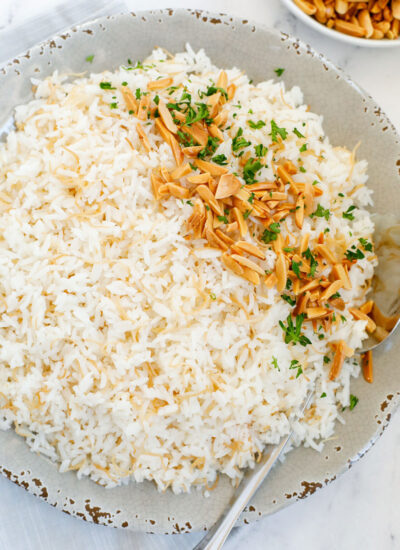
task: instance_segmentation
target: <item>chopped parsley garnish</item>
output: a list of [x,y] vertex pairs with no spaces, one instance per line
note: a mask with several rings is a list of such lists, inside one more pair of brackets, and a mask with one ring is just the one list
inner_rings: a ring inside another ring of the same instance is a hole
[[288,278],[286,284],[285,288],[287,289],[285,290],[290,290],[292,286],[292,282],[291,279]]
[[315,258],[310,249],[311,248],[307,248],[302,254],[302,256],[303,256],[310,261],[310,271],[308,275],[310,277],[314,277],[315,275],[316,270],[318,266],[318,263]]
[[199,97],[202,98],[205,96],[209,97],[209,96],[213,95],[218,92],[219,92],[226,98],[224,99],[228,99],[228,95],[226,91],[222,88],[214,86],[209,86],[206,92],[199,91]]
[[302,368],[298,360],[294,359],[295,360],[291,360],[291,363],[289,369],[297,369],[296,380],[303,372]]
[[372,243],[368,241],[364,238],[359,238],[359,241],[362,246],[363,246],[364,250],[371,252],[372,252],[373,248],[373,247]]
[[356,206],[352,205],[347,210],[347,211],[342,213],[342,217],[346,219],[353,220],[354,220],[354,216],[352,213],[356,208]]
[[209,211],[210,211],[210,207],[207,205],[205,205],[206,210]]
[[94,58],[94,54],[87,56],[85,59],[86,62],[88,62],[92,63]]
[[159,105],[159,99],[160,99],[158,95],[157,94],[154,98],[154,103],[157,105]]
[[120,84],[123,86],[127,86],[128,84],[128,82],[124,81]]
[[317,209],[312,213],[310,217],[318,217],[325,218],[328,222],[330,217],[330,213],[329,209],[327,209],[323,208],[321,204],[318,204]]
[[328,356],[325,355],[323,358],[324,364],[327,364],[332,361],[331,360]]
[[274,368],[276,368],[279,372],[280,370],[277,359],[276,357],[272,357],[272,361]]
[[246,220],[249,216],[251,214],[252,210],[246,210],[243,214],[243,218]]
[[227,224],[229,223],[229,221],[227,217],[228,216],[218,216],[218,219],[219,221],[224,223]]
[[350,396],[350,410],[353,410],[357,404],[359,400],[359,398],[352,394]]
[[305,152],[307,149],[307,143],[304,143],[299,149],[300,152]]
[[283,68],[277,68],[275,69],[274,70],[274,71],[278,77],[282,76],[283,72],[284,74],[285,69]]
[[112,86],[111,82],[101,82],[99,85],[101,89],[106,90],[112,90],[116,89],[116,88]]
[[193,202],[191,200],[187,200],[186,203],[187,204],[191,206],[193,206]]
[[299,168],[300,172],[305,173],[306,172],[306,168],[305,170],[304,166],[300,166]]
[[[348,249],[345,254],[346,258],[351,261],[365,258],[365,256],[363,252],[358,248],[355,250]],[[354,246],[354,244],[352,248],[356,248]]]
[[239,128],[235,137],[233,138],[232,143],[232,151],[235,152],[239,151],[239,150],[248,146],[252,144],[244,138],[242,137],[243,133],[243,129]]
[[220,154],[220,155],[213,156],[211,160],[217,164],[222,165],[228,165],[227,158],[225,155],[226,154]]
[[347,320],[345,316],[341,315],[340,317],[341,317],[342,322],[346,322]]
[[333,294],[330,299],[337,299],[341,297],[340,293],[338,292],[337,292]]
[[189,105],[187,110],[186,119],[185,121],[186,125],[191,125],[201,120],[206,119],[206,123],[212,120],[209,117],[210,113],[209,112],[208,105],[204,103],[196,103],[198,108],[196,113],[194,108]]
[[255,176],[258,171],[263,167],[263,164],[258,159],[254,158],[249,158],[246,163],[243,169],[243,179],[245,180],[246,184],[250,184],[255,183]]
[[312,183],[313,187],[314,186],[319,184],[319,181],[318,180],[314,180]]
[[140,100],[142,94],[141,93],[140,87],[139,89],[138,87],[135,91],[135,96],[137,100]]
[[284,340],[286,344],[293,343],[295,346],[298,342],[302,347],[312,343],[305,335],[301,334],[301,330],[303,322],[305,317],[304,314],[297,315],[295,324],[294,326],[293,320],[290,314],[289,314],[286,321],[288,326],[285,326],[283,322],[279,320],[279,324],[285,334]]
[[278,137],[277,139],[278,134],[279,134],[283,141],[287,138],[287,132],[285,128],[282,128],[278,127],[278,126],[274,120],[271,120],[271,131],[269,135],[271,136],[273,142],[278,142]]
[[301,277],[300,271],[300,267],[302,264],[302,262],[298,262],[292,261],[292,266],[291,266],[293,271],[296,275],[299,280]]
[[264,157],[266,154],[268,150],[264,145],[260,144],[259,144],[255,146],[254,145],[255,155],[258,157]]
[[285,247],[284,246],[283,251],[287,253],[292,253],[295,249],[290,247]]
[[112,109],[116,109],[118,107],[118,103],[117,102],[114,102],[110,103],[110,108]]
[[264,121],[260,120],[257,122],[251,121],[253,120],[249,120],[247,121],[249,125],[252,129],[259,129],[265,126],[266,125]]
[[345,195],[344,194],[340,192],[339,194],[338,192],[338,196],[340,197],[344,197]]
[[326,392],[323,392],[320,397],[321,398],[325,398],[327,396]]
[[[203,159],[207,156],[209,156],[213,154],[217,148],[219,144],[220,143],[218,138],[209,136],[208,138],[206,147],[201,150],[198,155],[198,158]],[[178,134],[179,136],[179,131]]]
[[282,294],[281,297],[284,300],[290,305],[293,306],[295,306],[296,302],[296,300],[290,297],[290,296],[286,294]]
[[280,225],[278,222],[274,222],[268,227],[270,228],[265,229],[261,237],[261,240],[266,244],[267,244],[273,241],[277,240],[277,237],[280,232]]
[[255,197],[255,194],[254,195],[253,191],[248,199],[248,201],[250,204],[254,204],[253,203]]
[[294,127],[293,132],[298,138],[305,138],[305,136],[296,128],[295,129]]
[[216,296],[215,293],[210,293],[210,297],[212,301],[213,299],[213,301],[216,300]]

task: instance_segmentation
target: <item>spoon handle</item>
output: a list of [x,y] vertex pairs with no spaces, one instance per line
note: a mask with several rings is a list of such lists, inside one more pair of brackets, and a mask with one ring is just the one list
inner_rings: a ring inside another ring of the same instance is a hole
[[[222,514],[201,541],[197,544],[193,550],[220,550],[230,532],[234,526],[241,513],[274,465],[293,434],[293,429],[289,434],[282,439],[271,451],[262,455],[261,459],[252,470],[248,469],[238,487],[235,491],[226,508]],[[300,414],[306,409],[312,396],[312,392],[310,392],[301,408]]]

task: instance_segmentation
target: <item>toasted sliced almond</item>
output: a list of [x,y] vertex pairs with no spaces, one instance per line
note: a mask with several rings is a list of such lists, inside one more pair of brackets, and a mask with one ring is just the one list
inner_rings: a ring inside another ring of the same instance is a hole
[[236,262],[232,257],[227,254],[222,254],[221,259],[225,266],[236,274],[240,276],[242,276],[244,272],[244,271],[243,267]]
[[343,283],[343,288],[347,290],[349,290],[352,288],[350,280],[347,272],[342,264],[336,264],[332,267],[332,271],[333,277],[334,275],[336,279],[340,279]]
[[189,190],[177,184],[173,183],[169,183],[167,184],[170,194],[173,196],[180,199],[185,199],[189,198],[190,194]]
[[185,176],[190,173],[191,173],[192,169],[189,163],[186,163],[179,166],[173,170],[170,174],[172,180],[176,180],[181,178]]
[[358,14],[358,22],[360,26],[364,28],[366,32],[365,36],[367,37],[365,38],[369,38],[372,36],[374,29],[372,25],[369,9],[362,9]]
[[214,231],[205,226],[205,237],[211,247],[223,250],[224,251],[228,250],[228,245],[221,239],[220,239]]
[[321,256],[332,264],[336,264],[337,260],[333,252],[324,244],[318,244],[315,248],[315,249]]
[[244,219],[242,213],[239,208],[235,207],[234,207],[232,212],[235,219],[238,225],[239,230],[241,237],[244,237],[247,233],[248,229],[247,224]]
[[204,226],[206,219],[206,210],[204,204],[200,199],[196,199],[194,205],[192,214],[188,220],[188,226],[192,228],[194,235],[195,239],[201,238],[203,232]]
[[374,302],[373,300],[370,300],[366,302],[358,309],[367,315],[370,314],[373,308]]
[[330,304],[337,309],[342,310],[342,312],[345,308],[345,304],[343,299],[341,298],[334,298],[336,299],[331,299]]
[[160,187],[164,184],[163,180],[155,174],[153,172],[151,175],[151,181],[153,193],[156,199],[159,200],[162,196],[159,192]]
[[222,132],[218,127],[216,124],[212,124],[208,127],[208,131],[211,136],[217,138],[220,142],[224,141],[224,136]]
[[267,201],[280,201],[287,200],[288,197],[286,193],[272,191],[268,191],[262,195],[262,199],[260,200]]
[[233,83],[231,83],[228,87],[227,89],[228,99],[230,101],[233,99],[237,88],[235,84]]
[[362,362],[362,368],[364,379],[369,383],[373,383],[373,362],[372,351],[370,350],[361,356]]
[[232,239],[227,235],[220,229],[216,229],[216,231],[215,232],[217,236],[229,246],[233,245],[234,244],[234,240]]
[[219,127],[224,127],[228,119],[228,113],[226,109],[224,110],[222,110],[214,119],[214,124],[215,124]]
[[196,189],[196,191],[200,196],[209,206],[217,215],[223,216],[224,214],[223,210],[216,199],[211,191],[207,186],[203,185],[199,185]]
[[392,330],[396,324],[399,318],[397,315],[393,316],[385,316],[381,311],[376,303],[374,303],[371,316],[376,324],[388,331]]
[[228,82],[228,77],[226,72],[225,71],[221,71],[221,72],[219,75],[217,82],[217,88],[221,88],[224,90],[228,89],[227,88]]
[[293,180],[289,174],[285,169],[283,166],[278,166],[277,169],[277,174],[284,184],[290,184],[292,192],[296,194],[299,192],[297,185]]
[[324,290],[320,297],[321,303],[322,303],[326,301],[340,289],[342,288],[344,284],[342,280],[338,280],[333,282]]
[[166,77],[158,80],[148,82],[147,87],[148,90],[153,90],[151,91],[160,90],[166,88],[172,85],[174,80],[170,77]]
[[204,173],[192,175],[187,177],[188,182],[189,182],[193,184],[197,184],[208,183],[210,177],[210,173],[208,172],[204,172]]
[[164,182],[171,182],[173,181],[171,177],[169,172],[165,166],[161,166],[160,169],[160,173],[162,178]]
[[308,247],[310,234],[308,233],[302,235],[299,248],[299,255],[302,256],[303,252],[305,252],[306,251]]
[[300,293],[304,293],[304,292],[313,290],[319,287],[320,283],[320,281],[315,279],[307,283],[300,288],[299,291]]
[[220,176],[227,173],[228,171],[227,167],[222,166],[206,161],[199,159],[195,159],[194,163],[198,168],[204,172],[208,172],[211,176]]
[[251,269],[261,275],[265,275],[265,273],[263,269],[257,264],[251,260],[246,257],[238,255],[239,254],[234,254],[230,256],[237,262],[243,266],[247,267]]
[[197,122],[189,126],[186,125],[182,126],[182,131],[192,137],[194,141],[198,143],[204,147],[207,145],[209,135],[207,129],[205,129],[203,125]]
[[148,139],[147,135],[144,130],[141,124],[137,122],[136,129],[140,139],[142,142],[146,150],[149,152],[153,149],[152,148]]
[[125,86],[124,86],[120,88],[120,90],[123,96],[125,104],[129,111],[133,111],[133,114],[137,114],[138,107],[138,103],[133,94],[131,90]]
[[243,267],[244,272],[242,276],[244,278],[255,285],[258,285],[260,282],[260,278],[258,273],[252,269],[247,267]]
[[264,261],[265,257],[265,256],[263,252],[254,244],[246,241],[239,241],[236,243],[236,247],[242,251],[254,256]]
[[221,199],[229,197],[235,195],[239,191],[241,187],[241,183],[239,179],[232,174],[228,173],[221,175],[215,195],[216,199]]
[[176,134],[178,130],[178,128],[177,127],[173,121],[172,116],[169,110],[164,102],[160,99],[158,106],[158,111],[163,122],[165,126],[171,133]]
[[236,220],[235,222],[228,224],[225,227],[226,232],[228,233],[232,233],[238,230],[238,224]]
[[246,185],[246,188],[251,192],[255,192],[268,190],[272,190],[277,188],[277,186],[275,182],[265,181],[263,182],[258,182],[254,184]]
[[342,339],[335,345],[335,352],[332,364],[329,375],[329,379],[332,381],[336,379],[340,373],[345,359],[344,347],[345,343]]
[[307,308],[306,311],[308,320],[309,319],[319,319],[328,316],[332,311],[333,310],[322,307],[314,307],[312,308]]
[[220,107],[221,92],[216,92],[216,93],[209,96],[207,100],[207,104],[209,107],[209,113],[211,118],[214,118],[217,114]]
[[288,272],[287,263],[284,254],[279,251],[275,266],[275,268],[277,279],[277,288],[278,292],[282,292],[286,287]]
[[145,120],[147,119],[147,115],[150,103],[150,98],[147,94],[145,97],[143,94],[140,100],[137,112],[137,115],[136,115],[139,120]]
[[304,220],[304,200],[302,195],[300,194],[297,199],[296,203],[295,214],[295,220],[296,226],[300,229],[302,228]]
[[165,141],[169,144],[170,144],[170,136],[172,135],[167,129],[160,118],[156,118],[155,121],[155,125],[160,134]]
[[356,308],[349,308],[349,312],[350,312],[354,319],[367,321],[366,330],[371,333],[375,331],[376,327],[376,325],[374,321],[367,315],[358,309]]
[[303,294],[297,299],[297,301],[296,306],[293,311],[293,315],[296,316],[306,312],[307,306],[307,304],[310,298],[310,294],[311,293],[307,292]]
[[203,148],[203,146],[199,145],[201,146],[194,146],[182,148],[182,153],[187,156],[191,158],[195,158]]
[[275,273],[271,273],[271,274],[267,276],[264,282],[268,289],[269,288],[273,288],[277,283],[277,277]]

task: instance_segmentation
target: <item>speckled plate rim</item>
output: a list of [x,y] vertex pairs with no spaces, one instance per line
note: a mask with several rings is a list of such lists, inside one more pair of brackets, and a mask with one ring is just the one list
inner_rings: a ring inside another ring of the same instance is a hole
[[[218,508],[212,516],[205,519],[185,521],[171,510],[167,518],[163,510],[163,517],[156,521],[147,510],[142,514],[135,514],[131,511],[124,510],[124,502],[120,504],[121,509],[101,508],[95,498],[74,500],[56,485],[52,487],[46,480],[47,473],[60,480],[60,486],[69,474],[59,474],[53,465],[49,466],[45,459],[31,455],[36,460],[35,468],[13,463],[19,449],[27,447],[20,437],[12,433],[11,442],[14,447],[5,459],[4,447],[0,446],[0,472],[13,482],[65,512],[85,520],[101,524],[149,532],[168,533],[179,533],[207,528],[215,518],[219,510],[223,508],[230,490],[224,480],[224,498],[219,498],[216,490],[215,497],[208,498],[204,509],[210,508],[211,504]],[[347,84],[356,92],[368,111],[375,117],[371,125],[377,125],[383,131],[391,135],[391,141],[395,146],[394,150],[398,157],[397,166],[400,166],[400,154],[399,139],[393,126],[372,99],[355,83],[331,62],[308,46],[296,39],[272,29],[227,15],[210,13],[199,10],[167,9],[105,17],[85,23],[34,47],[3,66],[0,70],[0,79],[14,71],[18,75],[23,75],[25,61],[35,56],[51,54],[53,48],[74,36],[93,35],[92,27],[105,31],[107,23],[131,17],[145,21],[156,17],[160,22],[169,18],[194,18],[202,25],[228,26],[231,32],[245,26],[246,32],[268,34],[273,40],[282,42],[282,48],[293,49],[298,55],[305,54],[316,60],[327,72],[331,71],[336,79]],[[341,467],[334,467],[334,472],[330,474],[314,476],[296,484],[291,492],[284,494],[279,498],[268,502],[265,498],[264,484],[240,518],[239,523],[248,523],[256,520],[261,516],[273,513],[293,502],[306,497],[330,482],[349,468],[372,447],[388,424],[392,413],[396,410],[400,401],[400,384],[396,389],[382,392],[379,410],[374,410],[374,425],[371,424],[370,434],[346,460],[341,460]],[[311,456],[315,456],[315,452],[300,448],[289,455],[284,464],[272,472],[266,483],[272,486],[277,477],[277,472],[284,468],[294,455],[307,460]],[[79,489],[99,489],[96,485],[87,480],[75,481]],[[357,409],[354,416],[362,419],[367,410],[362,403]],[[174,506],[180,499],[186,502],[187,495],[175,496],[170,493]],[[11,432],[0,432],[0,444]],[[140,491],[139,485],[135,485],[135,491]]]
[[393,40],[386,39],[376,40],[370,40],[351,36],[332,29],[320,23],[312,17],[303,12],[292,0],[281,0],[282,2],[292,14],[309,26],[328,37],[354,46],[358,46],[366,48],[389,48],[400,47],[400,38]]

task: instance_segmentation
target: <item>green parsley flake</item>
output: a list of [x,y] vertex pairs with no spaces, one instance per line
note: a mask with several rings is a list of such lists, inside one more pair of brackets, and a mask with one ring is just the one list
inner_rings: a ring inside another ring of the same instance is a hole
[[323,392],[320,397],[320,398],[324,398],[328,396],[327,395],[326,392]]
[[249,158],[245,165],[243,169],[243,179],[245,180],[246,184],[250,184],[255,183],[255,176],[257,172],[263,168],[263,164],[257,159],[253,158]]
[[272,361],[274,368],[276,368],[279,372],[280,370],[277,359],[276,357],[272,357]]
[[305,143],[300,147],[299,151],[301,152],[305,152],[307,149],[307,143]]
[[254,145],[255,155],[260,158],[265,156],[268,150],[264,145],[260,144],[255,146]]
[[248,146],[252,144],[244,138],[242,137],[243,133],[243,129],[239,128],[235,137],[233,138],[232,143],[232,151],[235,152],[239,151],[239,150]]
[[213,156],[211,160],[217,164],[222,165],[228,165],[227,158],[225,155],[226,154],[220,154],[220,155]]
[[229,222],[228,218],[225,216],[218,216],[218,219],[219,221],[225,223],[223,224],[228,224]]
[[274,71],[278,77],[282,76],[283,72],[284,74],[285,69],[283,68],[277,68],[275,69],[274,70]]
[[210,297],[212,301],[213,299],[213,301],[216,300],[216,296],[215,293],[210,293]]
[[356,208],[356,206],[352,205],[347,210],[347,211],[342,213],[342,217],[346,219],[353,220],[354,220],[354,216],[352,213]]
[[325,355],[323,358],[324,364],[327,364],[332,361],[331,360],[328,356]]
[[287,138],[287,132],[285,128],[282,128],[278,127],[278,126],[274,120],[271,120],[271,131],[269,135],[271,136],[273,142],[278,142],[278,133],[283,141]]
[[291,363],[289,369],[297,369],[296,380],[303,372],[302,368],[299,362],[300,361],[293,359],[295,360],[291,360]]
[[[357,260],[365,258],[365,256],[363,252],[358,248],[355,250],[348,249],[345,254],[346,258],[351,261],[357,261]],[[355,248],[354,244],[352,248]]]
[[350,396],[350,411],[352,411],[355,407],[359,401],[359,398],[352,394]]
[[287,326],[281,321],[278,322],[280,326],[285,333],[284,340],[286,344],[293,343],[295,346],[298,342],[302,347],[312,343],[304,334],[301,334],[301,330],[303,322],[305,318],[304,314],[297,315],[295,324],[294,326],[293,320],[290,314],[289,314],[286,320]]
[[280,225],[278,222],[274,222],[268,227],[270,228],[265,229],[261,237],[261,240],[266,244],[267,244],[273,241],[277,240],[277,237],[280,232]]
[[325,218],[328,222],[330,217],[330,213],[329,209],[327,209],[323,208],[321,204],[318,204],[317,209],[312,213],[310,217],[318,217]]
[[293,306],[295,306],[296,302],[296,300],[290,297],[290,296],[286,294],[282,294],[281,297],[284,300],[290,305]]
[[266,125],[264,121],[260,120],[257,122],[251,121],[253,120],[248,120],[247,122],[252,129],[259,129],[265,126]]
[[101,89],[106,90],[112,90],[116,89],[114,86],[113,88],[111,82],[101,82],[99,85]]
[[305,136],[296,128],[295,129],[294,127],[293,132],[298,138],[305,138]]
[[94,54],[87,56],[85,59],[86,62],[92,63],[94,58]]
[[111,104],[110,102],[110,107],[111,109],[115,109],[118,108],[118,103],[116,102],[112,102]]
[[246,220],[249,216],[251,214],[252,210],[246,210],[243,214],[243,218]]
[[362,246],[363,246],[364,250],[371,252],[373,251],[373,246],[371,242],[367,241],[367,239],[363,238],[359,238],[359,241]]
[[300,172],[305,173],[306,172],[306,168],[305,170],[304,166],[300,166],[299,168]]

